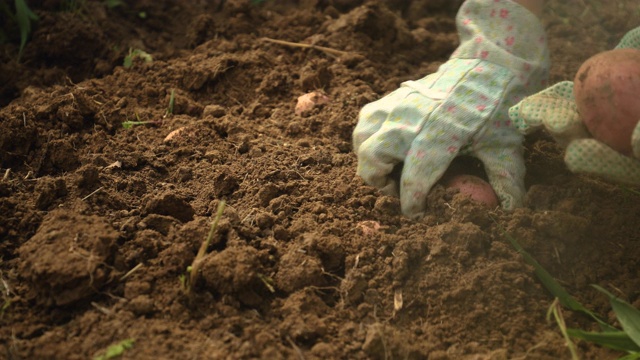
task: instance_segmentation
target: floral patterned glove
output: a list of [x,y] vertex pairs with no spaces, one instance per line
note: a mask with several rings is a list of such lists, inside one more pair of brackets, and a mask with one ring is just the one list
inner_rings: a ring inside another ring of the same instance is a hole
[[[569,170],[573,172],[598,176],[617,183],[632,185],[640,185],[640,122],[636,127],[632,135],[633,157],[623,155],[612,149],[603,143],[592,138],[582,122],[575,103],[573,93],[573,82],[564,81],[523,100],[509,110],[510,117],[521,131],[526,134],[543,127],[550,133],[559,144],[566,148],[564,160]],[[616,48],[635,48],[640,49],[640,27],[632,30],[625,35]]]
[[[474,156],[483,162],[489,181],[496,192],[503,208],[509,210],[522,205],[524,193],[524,162],[522,152],[522,135],[509,119],[508,109],[527,95],[532,94],[546,86],[548,70],[548,51],[543,27],[535,15],[516,3],[508,0],[466,0],[457,14],[457,26],[461,44],[446,63],[435,73],[416,81],[407,81],[398,89],[379,100],[364,106],[353,134],[354,149],[358,157],[357,173],[369,184],[379,188],[386,194],[400,195],[403,214],[412,217],[420,216],[425,211],[427,194],[444,173],[454,158],[461,154]],[[394,168],[403,162],[399,185],[393,175]]]

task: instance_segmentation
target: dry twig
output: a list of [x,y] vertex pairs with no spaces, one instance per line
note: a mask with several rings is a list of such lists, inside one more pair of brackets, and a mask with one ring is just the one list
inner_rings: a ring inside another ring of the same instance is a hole
[[265,37],[261,40],[278,44],[292,47],[307,48],[319,50],[333,56],[340,56],[350,54],[349,52],[343,51],[321,46],[311,44],[291,42],[282,40],[274,39]]

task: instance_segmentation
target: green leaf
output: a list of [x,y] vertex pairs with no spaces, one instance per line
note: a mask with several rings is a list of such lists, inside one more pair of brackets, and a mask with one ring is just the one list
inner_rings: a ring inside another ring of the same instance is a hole
[[630,188],[625,186],[621,186],[622,189],[635,195],[636,195],[640,196],[640,191],[633,189]]
[[602,320],[594,313],[585,307],[571,296],[560,284],[557,280],[556,280],[518,243],[516,239],[510,236],[506,231],[502,230],[505,235],[512,245],[523,257],[528,264],[534,267],[534,272],[541,282],[553,296],[557,297],[562,305],[572,310],[581,312],[587,315],[597,322],[601,326],[604,331],[616,331],[616,329]]
[[38,16],[30,10],[27,5],[25,0],[15,0],[16,14],[16,18],[20,32],[21,38],[18,60],[20,59],[25,45],[26,45],[27,39],[31,30],[31,21],[35,21],[38,20]]
[[635,352],[640,351],[640,347],[623,331],[601,332],[590,332],[578,329],[573,329],[569,328],[566,333],[572,337],[597,344],[616,350],[630,352]]
[[144,62],[149,63],[153,61],[153,60],[152,56],[148,53],[140,49],[130,49],[128,54],[124,59],[123,66],[126,68],[130,68],[133,64],[133,59],[137,57],[138,57],[144,60]]
[[134,127],[135,126],[150,124],[153,124],[157,122],[151,121],[132,121],[128,120],[123,122],[122,125],[124,129],[130,129]]
[[553,316],[565,340],[565,342],[570,351],[572,360],[579,360],[579,356],[576,349],[575,345],[568,334],[566,325],[561,309],[558,298],[555,298],[552,304],[549,308],[547,314],[547,322]]
[[125,4],[124,1],[120,0],[105,0],[104,2],[107,7],[107,8],[112,9]]
[[608,296],[612,307],[623,329],[634,342],[638,345],[640,345],[640,311],[625,301],[617,297],[598,285],[592,285],[594,288]]
[[172,89],[170,94],[169,105],[168,107],[165,115],[173,115],[174,108],[175,102],[175,89]]
[[636,352],[629,354],[617,359],[618,360],[636,360],[640,359],[640,353],[634,353]]
[[109,346],[103,354],[94,358],[94,360],[108,360],[120,356],[128,349],[132,348],[135,341],[134,339],[125,339],[118,343],[113,345]]

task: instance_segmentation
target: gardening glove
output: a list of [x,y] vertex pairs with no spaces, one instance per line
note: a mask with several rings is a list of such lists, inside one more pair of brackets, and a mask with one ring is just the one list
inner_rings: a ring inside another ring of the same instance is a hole
[[[402,212],[409,217],[418,217],[425,211],[427,195],[457,155],[472,155],[482,161],[490,183],[497,194],[503,208],[509,210],[522,205],[524,194],[524,175],[525,171],[522,147],[523,136],[508,118],[508,109],[527,95],[546,87],[549,58],[544,29],[537,17],[516,3],[508,0],[467,0],[460,9],[456,18],[460,44],[447,62],[440,66],[437,72],[416,81],[404,82],[401,87],[379,100],[364,106],[353,134],[354,148],[358,158],[357,172],[365,182],[382,190],[387,195],[400,195]],[[395,166],[403,163],[399,184],[393,174]]]
[[[582,122],[574,100],[573,89],[573,81],[564,81],[525,99],[510,109],[509,114],[511,118],[522,133],[526,134],[543,127],[547,130],[560,145],[566,148],[564,160],[569,170],[576,173],[582,173],[597,176],[621,184],[636,185],[640,184],[640,122],[636,127],[632,135],[633,157],[623,155],[601,142],[593,139]],[[616,48],[633,48],[640,49],[640,27],[632,30],[625,35]]]

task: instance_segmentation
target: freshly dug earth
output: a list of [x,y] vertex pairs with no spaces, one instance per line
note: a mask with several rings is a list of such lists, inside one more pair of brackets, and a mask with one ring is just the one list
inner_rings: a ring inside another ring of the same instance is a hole
[[[440,185],[430,194],[428,214],[418,221],[400,216],[398,199],[380,195],[355,175],[356,161],[350,142],[359,109],[406,81],[434,71],[457,46],[454,17],[460,1],[309,0],[252,2],[248,0],[206,1],[141,1],[107,10],[102,1],[30,1],[39,17],[20,63],[16,63],[17,41],[2,45],[0,79],[0,304],[0,357],[11,359],[88,359],[125,340],[135,340],[121,359],[399,359],[557,359],[570,357],[557,326],[544,320],[552,299],[509,243],[502,229],[515,238],[583,304],[614,322],[607,300],[589,285],[598,284],[640,307],[640,232],[635,228],[640,214],[638,195],[618,186],[567,172],[562,160],[562,150],[543,132],[527,138],[527,206],[512,213],[487,209]],[[544,15],[553,55],[552,82],[572,79],[580,64],[596,52],[612,48],[626,31],[640,24],[636,0],[568,2],[553,0]],[[222,200],[228,203],[188,297],[182,284]],[[330,101],[295,114],[297,97],[320,90]],[[614,359],[621,354],[581,342],[578,349],[584,359]],[[595,330],[595,325],[580,315],[564,311],[568,325]],[[154,60],[135,59],[130,69],[121,66],[130,49],[145,50]],[[307,48],[269,41],[264,38],[315,45]],[[142,125],[124,129],[124,121],[145,121]]]

